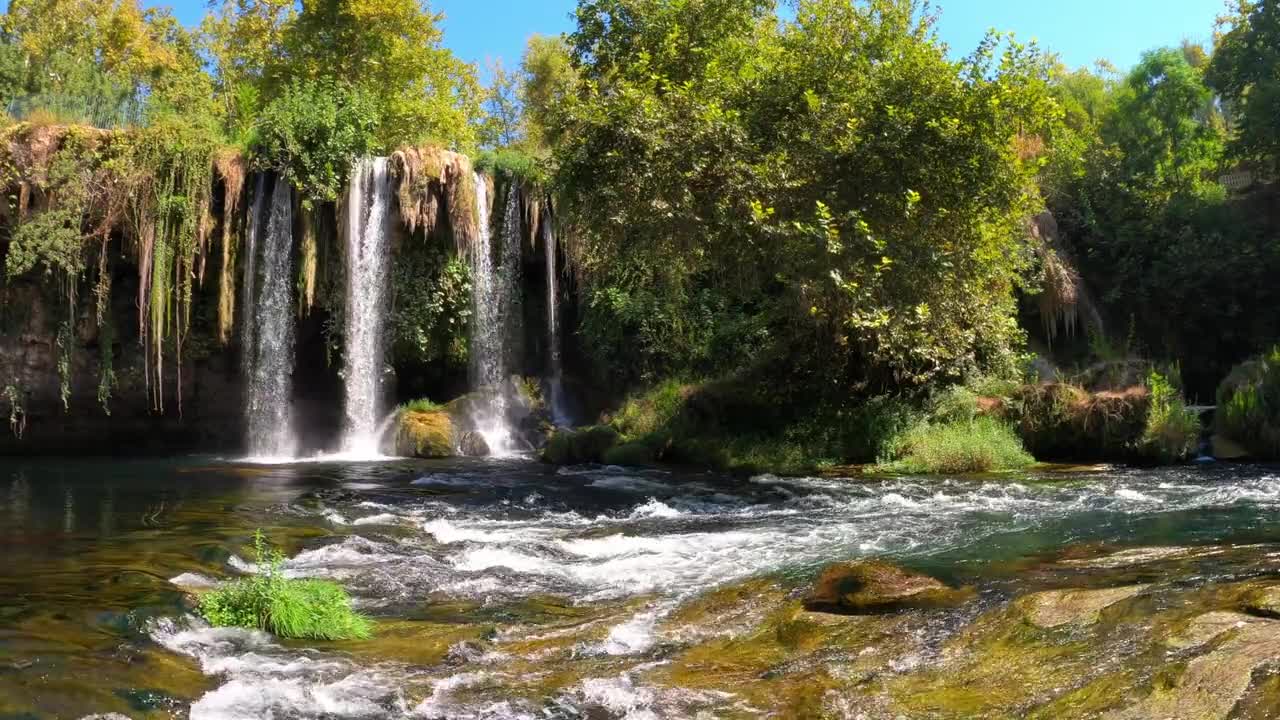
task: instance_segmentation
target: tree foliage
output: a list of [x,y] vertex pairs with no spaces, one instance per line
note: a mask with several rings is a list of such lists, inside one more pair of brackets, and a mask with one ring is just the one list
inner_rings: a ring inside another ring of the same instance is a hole
[[1261,162],[1274,173],[1280,174],[1280,4],[1271,0],[1237,0],[1234,11],[1219,22],[1223,32],[1218,36],[1214,54],[1207,71],[1207,81],[1228,105],[1237,132],[1233,148],[1239,157]]
[[1045,113],[1053,114],[1038,50],[993,39],[963,63],[950,60],[921,4],[901,1],[810,0],[799,4],[794,20],[780,24],[771,4],[749,0],[693,0],[657,4],[630,0],[581,1],[578,31],[570,38],[578,81],[556,124],[558,177],[580,243],[577,260],[586,277],[588,311],[583,328],[592,346],[617,368],[638,348],[642,368],[653,373],[719,370],[790,356],[816,381],[841,384],[909,385],[1010,363],[1018,335],[1010,308],[1026,255],[1020,248],[1020,221],[1034,205],[1033,163],[1018,153],[1018,140],[1037,133]]

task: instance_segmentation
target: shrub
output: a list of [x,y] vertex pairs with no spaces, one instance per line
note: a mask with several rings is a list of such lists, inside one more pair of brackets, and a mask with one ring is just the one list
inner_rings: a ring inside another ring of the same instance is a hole
[[284,558],[278,552],[269,549],[262,533],[258,530],[254,537],[254,548],[259,574],[237,580],[204,594],[200,599],[200,613],[213,625],[265,630],[283,638],[330,640],[363,639],[371,637],[371,626],[369,620],[352,609],[350,598],[342,587],[330,581],[310,579],[287,579],[279,571]]
[[1170,377],[1153,370],[1148,373],[1146,384],[1150,394],[1149,408],[1144,431],[1138,443],[1138,452],[1146,458],[1166,463],[1179,461],[1188,457],[1195,450],[1201,430],[1198,416],[1186,407],[1180,389]]
[[1215,423],[1218,432],[1245,448],[1252,455],[1261,459],[1280,459],[1280,345],[1261,356],[1237,366],[1221,384],[1218,390]]
[[990,417],[978,417],[971,420],[959,420],[948,422],[920,422],[901,434],[891,442],[887,455],[874,469],[880,472],[958,474],[1023,469],[1036,461],[1023,447],[1021,441],[1011,427],[999,419]]

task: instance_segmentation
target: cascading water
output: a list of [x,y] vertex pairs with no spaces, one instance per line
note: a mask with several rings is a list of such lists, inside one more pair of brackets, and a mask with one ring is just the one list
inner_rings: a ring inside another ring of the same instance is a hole
[[342,447],[343,453],[375,456],[380,453],[381,385],[383,366],[386,305],[390,255],[390,208],[391,186],[386,158],[368,158],[358,162],[354,169],[346,200],[347,278],[344,367],[345,395],[345,423]]
[[563,373],[559,324],[559,301],[557,275],[557,242],[550,216],[543,220],[542,231],[542,239],[544,251],[547,297],[547,336],[549,404],[553,423],[558,427],[565,427],[571,425],[572,421],[565,407],[563,381]]
[[286,181],[278,178],[274,185],[264,233],[260,233],[261,204],[265,197],[264,179],[259,176],[246,240],[245,313],[244,358],[248,381],[246,404],[249,456],[261,458],[291,458],[297,452],[290,407],[294,353],[294,335],[292,211],[292,190]]
[[[495,267],[490,218],[487,181],[482,174],[475,173],[478,231],[471,253],[473,293],[473,319],[470,372],[472,389],[485,394],[485,402],[479,403],[471,420],[477,431],[484,439],[492,456],[508,456],[516,451],[514,437],[507,416],[507,339],[510,329],[514,276],[519,259],[520,216],[513,184],[509,189],[501,234],[502,262]],[[515,262],[511,259],[511,244],[514,244]]]

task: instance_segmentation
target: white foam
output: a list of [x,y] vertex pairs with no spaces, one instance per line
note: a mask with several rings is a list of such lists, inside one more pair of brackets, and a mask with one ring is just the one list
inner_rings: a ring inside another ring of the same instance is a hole
[[178,587],[190,589],[207,589],[217,587],[219,581],[204,575],[196,573],[183,573],[170,579],[169,582]]

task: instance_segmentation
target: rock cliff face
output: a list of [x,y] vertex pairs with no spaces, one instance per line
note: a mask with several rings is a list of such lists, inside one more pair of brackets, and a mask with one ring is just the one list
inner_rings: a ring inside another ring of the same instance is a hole
[[[100,330],[90,306],[83,302],[76,317],[64,322],[65,301],[33,282],[13,282],[0,288],[0,422],[0,455],[25,454],[87,455],[236,450],[241,442],[241,389],[234,352],[217,348],[188,348],[182,369],[180,403],[177,372],[168,372],[160,397],[146,388],[142,349],[137,340],[134,309],[121,300],[123,293],[116,293],[110,326],[119,329],[111,333]],[[103,372],[107,357],[114,380],[104,387]],[[109,390],[100,400],[100,388]]]

